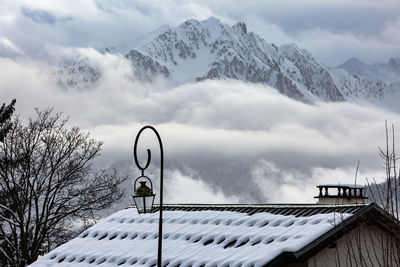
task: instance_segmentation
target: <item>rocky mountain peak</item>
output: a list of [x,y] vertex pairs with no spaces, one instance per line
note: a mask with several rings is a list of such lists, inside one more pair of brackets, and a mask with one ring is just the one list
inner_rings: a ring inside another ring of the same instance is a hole
[[[206,20],[200,21],[192,19],[188,20],[176,27],[163,27],[137,39],[118,45],[114,48],[106,50],[106,52],[122,54],[131,62],[134,71],[133,75],[139,80],[150,82],[160,76],[170,81],[174,84],[179,84],[207,79],[233,79],[269,85],[287,96],[306,102],[312,102],[316,100],[333,101],[343,101],[361,97],[381,100],[396,90],[400,83],[392,85],[375,78],[380,76],[383,70],[400,68],[399,59],[391,59],[388,64],[368,66],[353,57],[338,67],[342,69],[331,69],[318,62],[309,52],[292,44],[278,46],[268,43],[254,32],[248,33],[246,24],[242,22],[229,26],[213,16]],[[77,76],[76,71],[81,69],[90,74],[95,73],[94,80],[98,78],[97,72],[90,72],[91,68],[79,68],[75,66],[74,71],[68,72],[84,81],[85,75]]]
[[358,76],[366,74],[368,67],[368,66],[355,57],[351,57],[351,58],[347,60],[343,63],[336,68],[338,68],[343,69],[350,73],[350,74],[354,76]]
[[189,19],[191,20],[188,20],[181,24],[180,27],[187,28],[191,26],[193,26],[197,27],[201,25],[200,22],[194,19]]
[[207,23],[216,24],[220,24],[221,22],[221,21],[213,16],[210,16],[209,18],[203,21],[203,22]]
[[352,57],[348,59],[345,63],[346,64],[363,64],[359,59],[355,57]]
[[357,70],[364,66],[365,64],[360,61],[360,60],[355,57],[351,57],[343,63],[336,68],[351,69]]
[[389,66],[395,71],[400,72],[400,58],[390,58],[389,62],[388,63]]
[[242,34],[247,34],[247,27],[245,23],[243,22],[239,22],[235,24],[231,27],[235,30]]

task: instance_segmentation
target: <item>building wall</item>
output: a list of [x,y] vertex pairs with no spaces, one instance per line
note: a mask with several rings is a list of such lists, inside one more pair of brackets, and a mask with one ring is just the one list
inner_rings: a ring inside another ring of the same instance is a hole
[[332,204],[339,205],[358,204],[364,204],[365,202],[366,201],[362,198],[356,198],[338,197],[333,197],[329,198],[325,197],[322,197],[318,199],[318,204]]
[[399,247],[394,238],[376,226],[372,225],[362,225],[341,238],[334,244],[330,247],[325,249],[313,257],[308,260],[308,267],[351,266],[400,266],[400,258]]

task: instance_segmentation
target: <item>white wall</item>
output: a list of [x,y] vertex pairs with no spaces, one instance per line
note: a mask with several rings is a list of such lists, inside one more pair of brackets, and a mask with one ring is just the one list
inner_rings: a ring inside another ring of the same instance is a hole
[[337,247],[327,248],[308,260],[308,266],[313,267],[348,266],[352,266],[356,267],[363,266],[400,266],[400,258],[399,247],[394,238],[376,226],[370,225],[363,225],[347,234],[337,241],[336,246]]

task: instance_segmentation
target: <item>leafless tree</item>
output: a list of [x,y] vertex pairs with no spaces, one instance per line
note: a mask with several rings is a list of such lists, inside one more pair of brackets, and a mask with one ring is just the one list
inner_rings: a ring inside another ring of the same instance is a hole
[[90,138],[89,133],[83,131],[77,127],[68,128],[65,120],[61,113],[55,113],[51,108],[43,111],[37,110],[35,117],[31,118],[25,124],[17,116],[0,146],[0,266],[24,266],[35,261],[37,257],[71,238],[76,234],[81,222],[92,216],[94,212],[108,207],[122,196],[119,186],[126,178],[118,178],[116,171],[94,171],[93,160],[98,156],[101,149],[102,143]]
[[[383,165],[385,181],[381,184],[377,184],[374,178],[372,183],[367,179],[369,195],[369,199],[383,208],[391,219],[377,218],[380,222],[384,230],[369,224],[368,220],[361,215],[359,219],[364,223],[342,238],[343,247],[341,253],[336,253],[341,256],[336,258],[336,266],[341,266],[341,262],[348,266],[376,266],[383,267],[400,266],[400,241],[399,200],[399,181],[400,175],[398,160],[400,159],[396,156],[395,137],[395,130],[393,124],[390,132],[385,122],[386,130],[385,141],[385,148],[379,148],[379,154],[383,162]],[[341,247],[337,246],[338,250]]]

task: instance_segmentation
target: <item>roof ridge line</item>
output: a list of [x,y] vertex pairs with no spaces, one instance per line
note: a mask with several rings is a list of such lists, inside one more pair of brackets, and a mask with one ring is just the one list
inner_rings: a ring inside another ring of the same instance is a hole
[[[310,207],[314,208],[329,207],[364,207],[373,204],[372,202],[370,203],[365,203],[343,204],[327,204],[305,203],[282,203],[260,204],[256,204],[258,203],[250,204],[212,204],[200,203],[202,204],[196,203],[163,204],[164,207],[220,207],[255,207],[253,208],[262,207]],[[159,204],[154,204],[155,207],[159,207]]]

